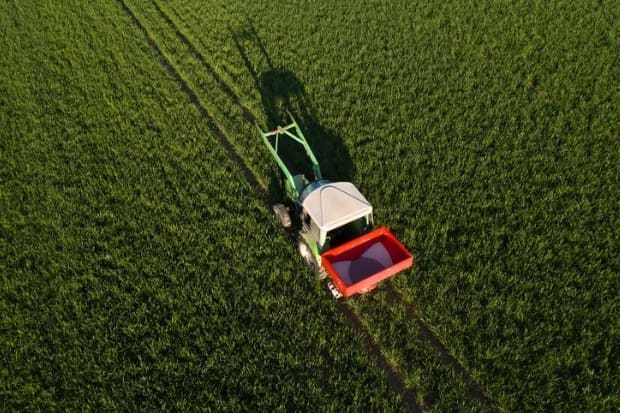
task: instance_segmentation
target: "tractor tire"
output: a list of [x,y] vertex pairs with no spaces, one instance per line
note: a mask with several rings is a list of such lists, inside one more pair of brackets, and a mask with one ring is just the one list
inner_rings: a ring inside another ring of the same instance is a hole
[[281,204],[275,204],[272,208],[277,218],[281,224],[284,228],[290,228],[291,226],[291,219],[288,210],[285,205]]
[[320,268],[308,243],[301,237],[298,241],[298,249],[301,256],[310,268],[315,275],[319,275]]

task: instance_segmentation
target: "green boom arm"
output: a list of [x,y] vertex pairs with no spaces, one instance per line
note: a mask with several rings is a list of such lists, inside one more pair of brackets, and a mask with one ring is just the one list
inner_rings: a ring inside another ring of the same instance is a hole
[[300,144],[304,149],[312,164],[312,169],[315,180],[321,180],[322,176],[320,166],[305,137],[292,115],[287,111],[292,123],[285,126],[278,126],[275,130],[268,132],[264,132],[257,126],[264,142],[275,159],[285,176],[286,182],[286,190],[289,197],[294,201],[299,195],[308,182],[303,175],[297,175],[293,176],[282,159],[278,151],[278,145],[280,136],[285,136]]

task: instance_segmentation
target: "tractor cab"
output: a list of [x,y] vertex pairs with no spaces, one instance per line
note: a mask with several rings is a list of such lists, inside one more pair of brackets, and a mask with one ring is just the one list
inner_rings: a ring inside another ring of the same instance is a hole
[[350,182],[338,182],[334,183],[324,180],[320,180],[309,184],[300,195],[297,201],[301,208],[302,231],[306,233],[306,240],[316,244],[316,253],[321,253],[345,243],[368,232],[373,226],[372,206],[356,187]]

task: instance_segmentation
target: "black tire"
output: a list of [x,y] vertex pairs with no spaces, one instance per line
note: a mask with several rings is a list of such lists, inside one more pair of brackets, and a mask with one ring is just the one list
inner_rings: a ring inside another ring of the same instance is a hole
[[284,228],[290,228],[291,226],[291,219],[288,210],[285,205],[281,204],[275,204],[272,208],[277,218],[281,224]]
[[314,256],[310,247],[306,241],[301,237],[298,241],[298,249],[300,254],[304,260],[310,268],[314,274],[318,274],[320,269],[318,264]]

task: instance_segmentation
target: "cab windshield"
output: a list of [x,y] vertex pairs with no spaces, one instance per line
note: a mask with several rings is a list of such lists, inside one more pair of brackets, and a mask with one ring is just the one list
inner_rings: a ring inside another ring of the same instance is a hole
[[327,241],[328,239],[330,249],[336,247],[354,239],[368,232],[372,226],[372,221],[371,217],[367,216],[355,220],[343,226],[330,231],[327,234]]

